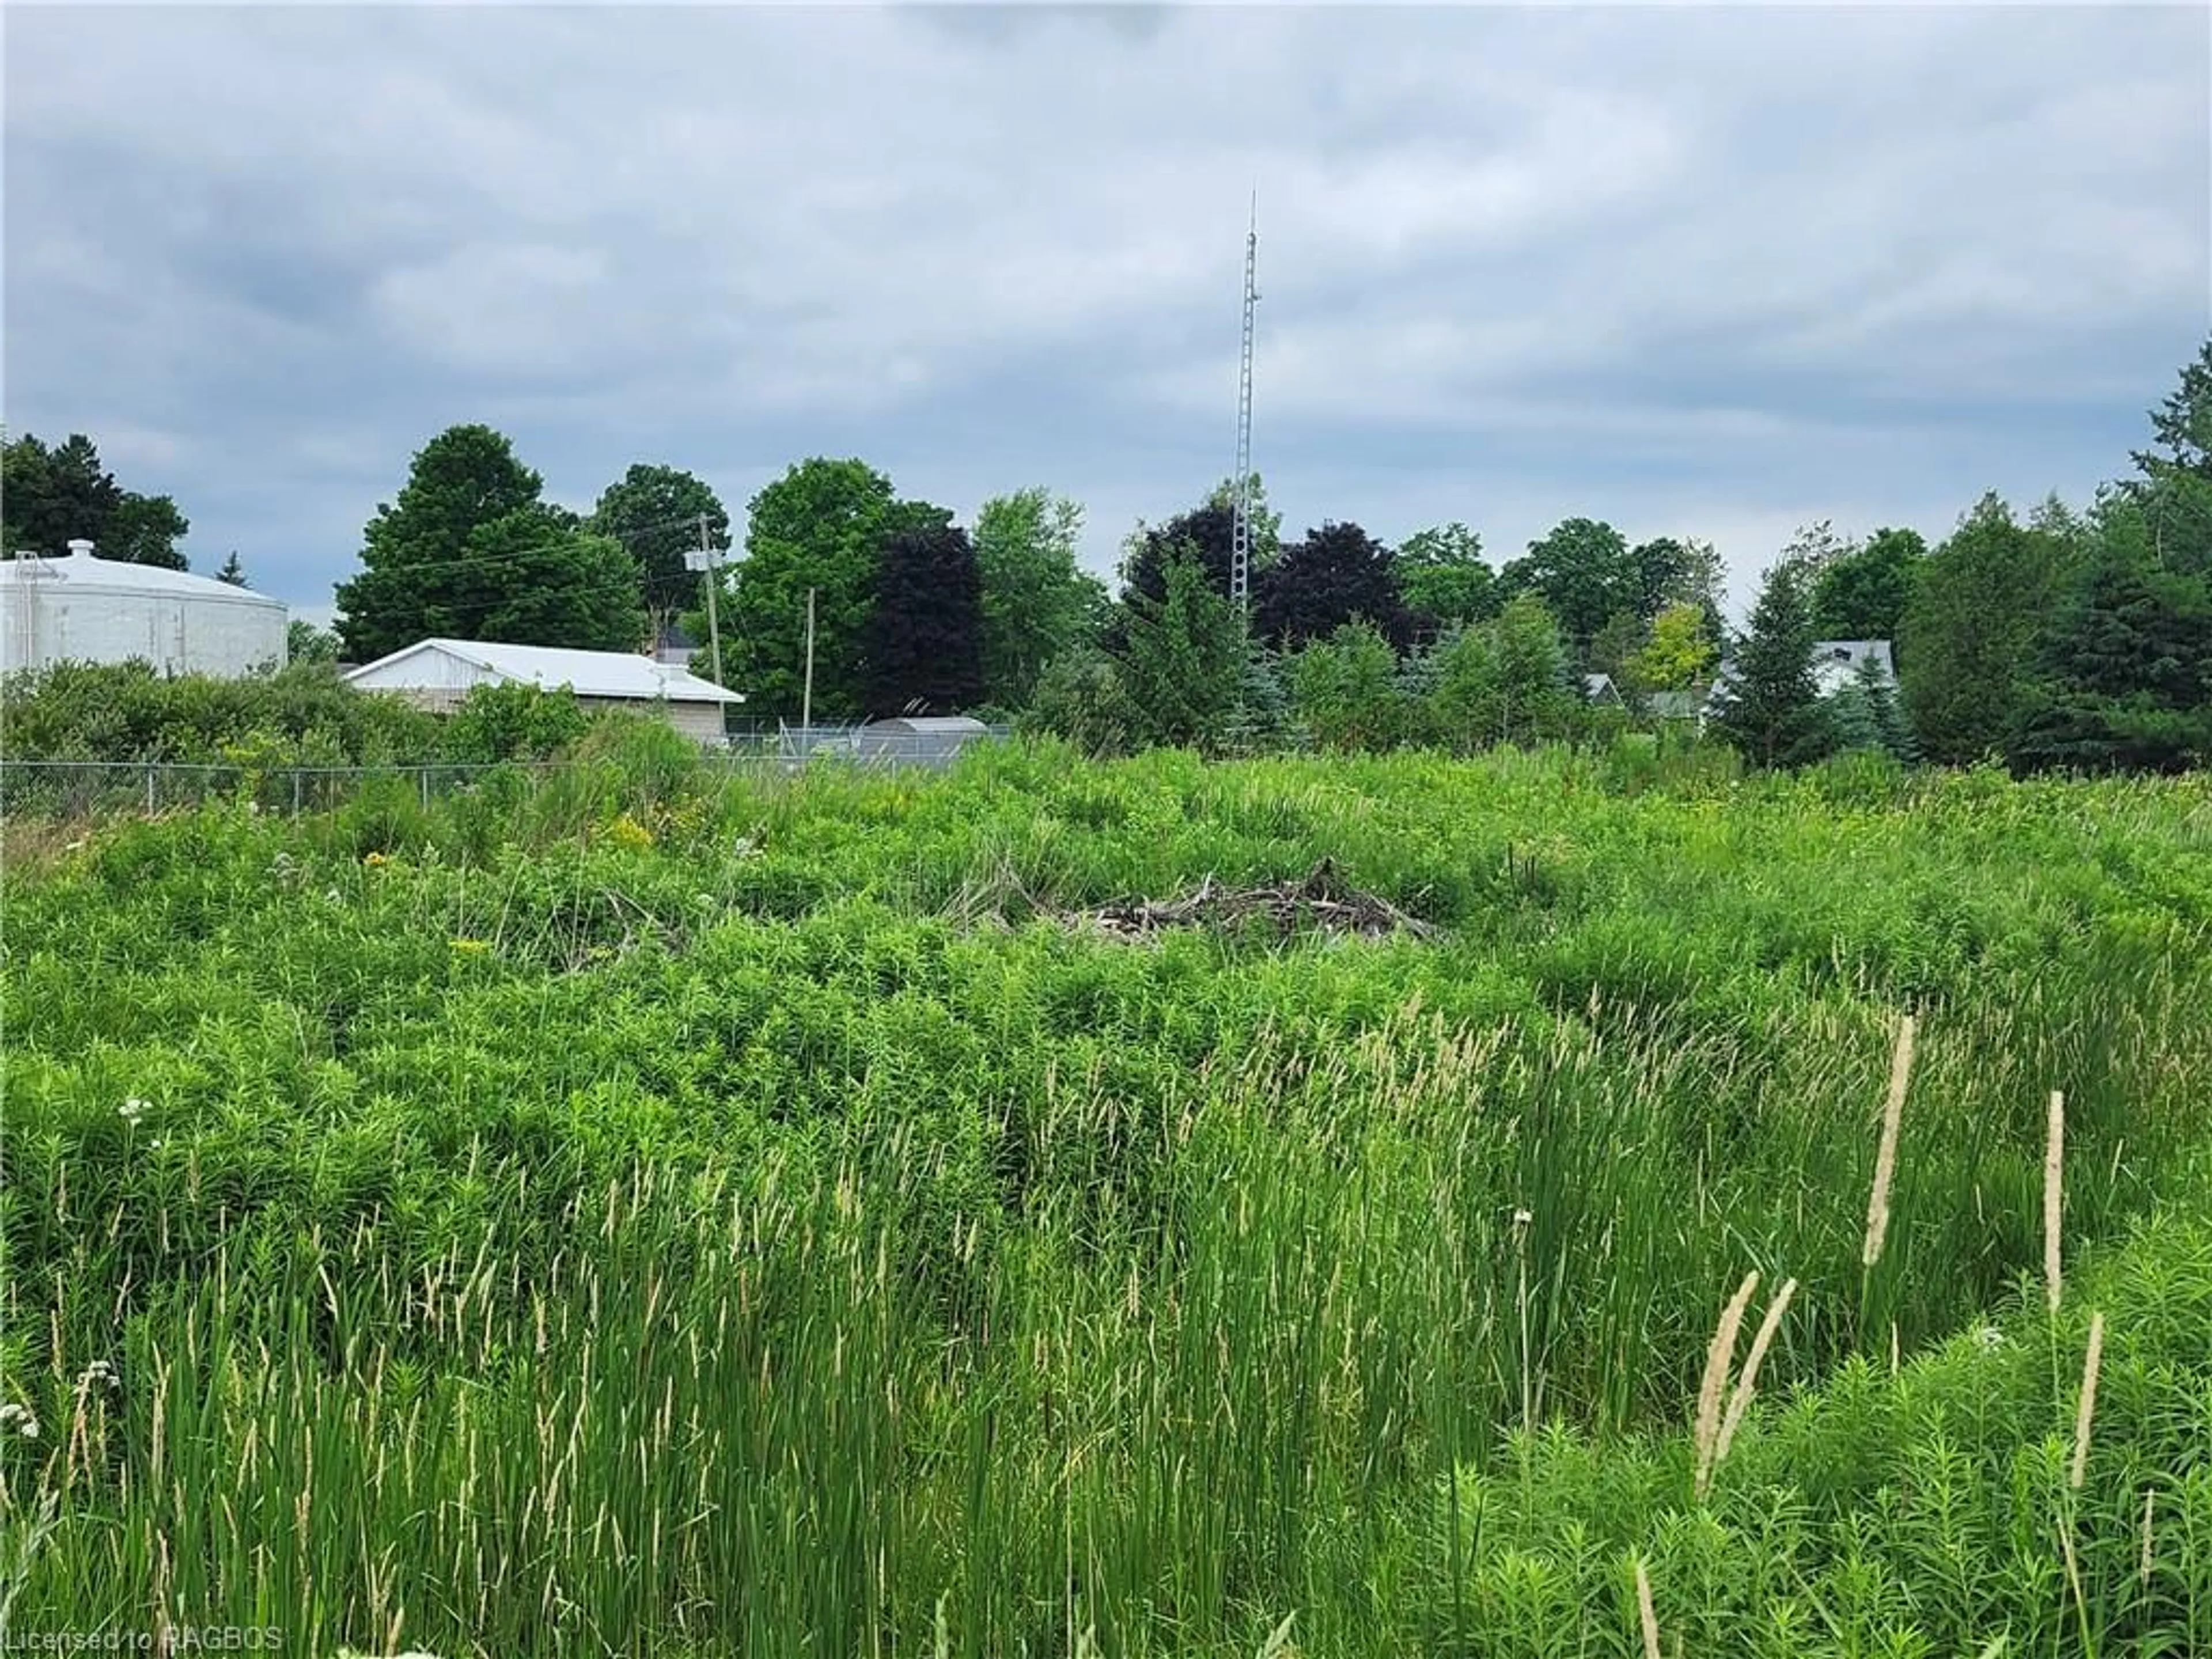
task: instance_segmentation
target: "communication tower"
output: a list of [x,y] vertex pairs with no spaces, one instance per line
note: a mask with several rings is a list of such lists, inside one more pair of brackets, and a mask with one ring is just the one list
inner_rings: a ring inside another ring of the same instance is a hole
[[1250,549],[1251,467],[1250,455],[1255,307],[1259,296],[1255,286],[1256,258],[1256,193],[1255,190],[1248,232],[1243,295],[1237,456],[1234,477],[1231,599],[1241,617],[1249,611]]

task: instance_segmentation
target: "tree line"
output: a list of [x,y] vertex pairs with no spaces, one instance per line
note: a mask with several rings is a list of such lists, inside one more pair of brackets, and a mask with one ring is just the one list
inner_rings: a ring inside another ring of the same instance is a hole
[[[1722,562],[1710,544],[1683,537],[1632,543],[1609,523],[1574,516],[1495,568],[1464,522],[1433,526],[1389,547],[1354,522],[1327,520],[1291,541],[1252,477],[1249,614],[1230,604],[1235,480],[1158,526],[1139,523],[1125,540],[1113,588],[1079,567],[1082,507],[1041,486],[994,496],[966,526],[856,457],[801,460],[750,498],[740,551],[728,510],[702,479],[668,465],[633,465],[584,513],[551,503],[506,435],[482,424],[448,428],[414,454],[403,489],[366,524],[359,571],[339,586],[337,638],[295,624],[295,654],[368,660],[433,635],[630,652],[682,634],[705,641],[711,579],[722,675],[766,719],[797,717],[809,692],[818,720],[978,711],[1066,734],[1099,751],[1176,744],[1214,751],[1309,742],[1346,750],[1417,743],[1462,748],[1595,736],[1634,720],[1714,734],[1759,766],[1796,766],[1856,749],[1953,764],[1998,756],[2019,770],[2185,768],[2212,752],[2212,342],[2151,418],[2152,442],[2081,512],[2051,497],[2023,517],[1992,494],[1972,507],[1939,546],[1900,526],[1848,540],[1826,522],[1802,528],[1765,572],[1747,629],[1730,631],[1721,613]],[[104,552],[183,567],[174,503],[120,490],[84,438],[50,449],[28,436],[8,445],[8,535],[22,546],[105,533]],[[1888,641],[1897,677],[1870,659],[1840,689],[1820,684],[1812,657],[1816,641]],[[244,580],[234,553],[222,577]]]

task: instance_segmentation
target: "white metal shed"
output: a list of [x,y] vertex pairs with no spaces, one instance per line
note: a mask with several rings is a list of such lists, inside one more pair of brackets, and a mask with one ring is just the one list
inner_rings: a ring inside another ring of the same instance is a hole
[[863,759],[900,761],[942,766],[955,758],[968,744],[993,735],[985,723],[968,716],[904,716],[875,720],[860,728],[854,738],[854,751]]
[[362,690],[398,693],[418,707],[449,713],[478,684],[527,683],[547,690],[568,689],[588,712],[618,708],[660,713],[678,729],[709,745],[726,742],[723,708],[745,701],[742,695],[645,655],[432,637],[348,672],[343,678]]

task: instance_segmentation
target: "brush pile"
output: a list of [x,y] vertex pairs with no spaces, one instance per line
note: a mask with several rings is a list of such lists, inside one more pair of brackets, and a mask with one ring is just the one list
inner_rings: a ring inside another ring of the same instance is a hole
[[1119,903],[1067,918],[1122,939],[1142,939],[1171,927],[1206,927],[1238,932],[1257,923],[1286,937],[1300,933],[1378,939],[1402,933],[1424,939],[1437,939],[1440,931],[1376,896],[1360,890],[1344,881],[1331,859],[1324,859],[1304,878],[1241,890],[1218,888],[1210,875],[1191,893],[1179,899]]

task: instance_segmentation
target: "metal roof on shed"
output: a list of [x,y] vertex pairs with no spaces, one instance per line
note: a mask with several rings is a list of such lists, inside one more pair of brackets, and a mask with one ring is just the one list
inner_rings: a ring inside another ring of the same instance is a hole
[[864,732],[955,735],[985,735],[990,730],[982,721],[966,716],[905,716],[874,720],[863,728]]
[[579,696],[643,701],[740,703],[744,696],[644,655],[433,637],[349,671],[344,678],[374,689],[404,689],[419,683],[408,679],[404,665],[428,653],[441,654],[507,680],[537,684],[550,690],[567,685]]

